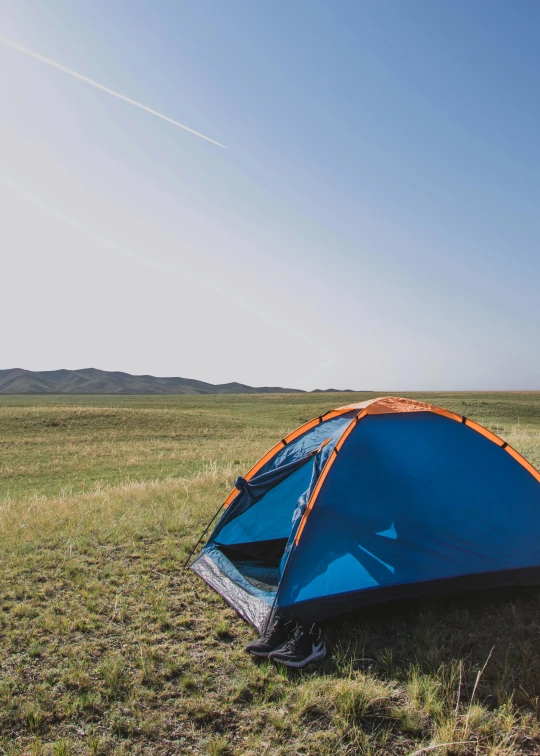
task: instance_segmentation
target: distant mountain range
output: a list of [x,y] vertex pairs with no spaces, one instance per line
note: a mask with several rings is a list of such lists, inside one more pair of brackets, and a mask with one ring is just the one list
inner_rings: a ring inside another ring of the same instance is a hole
[[303,393],[302,390],[282,387],[253,387],[235,382],[217,385],[196,380],[177,377],[160,378],[148,375],[136,376],[122,372],[111,372],[90,368],[78,370],[32,371],[15,368],[0,371],[0,394],[116,394],[120,395],[147,394],[164,395],[245,394],[272,393]]

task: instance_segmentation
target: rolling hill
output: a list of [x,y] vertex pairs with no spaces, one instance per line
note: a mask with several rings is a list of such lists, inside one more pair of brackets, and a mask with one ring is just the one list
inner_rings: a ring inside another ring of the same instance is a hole
[[118,394],[122,395],[137,394],[173,395],[180,394],[244,394],[267,393],[304,393],[300,390],[280,387],[253,387],[235,382],[216,385],[197,380],[178,377],[157,377],[148,375],[136,376],[122,372],[111,372],[90,368],[78,370],[32,371],[15,368],[0,371],[0,394]]

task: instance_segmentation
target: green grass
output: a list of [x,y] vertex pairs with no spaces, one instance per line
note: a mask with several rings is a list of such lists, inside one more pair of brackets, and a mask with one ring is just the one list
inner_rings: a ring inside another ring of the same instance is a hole
[[[427,754],[540,754],[540,592],[532,590],[399,605],[365,612],[364,616],[330,623],[326,630],[333,651],[321,667],[290,675],[267,663],[255,664],[242,650],[254,632],[192,573],[179,568],[198,534],[231,487],[233,479],[292,428],[334,406],[368,395],[302,395],[182,397],[0,397],[0,754],[230,754],[253,755],[410,754],[424,747],[452,742]],[[540,393],[417,395],[483,422],[540,467]]]

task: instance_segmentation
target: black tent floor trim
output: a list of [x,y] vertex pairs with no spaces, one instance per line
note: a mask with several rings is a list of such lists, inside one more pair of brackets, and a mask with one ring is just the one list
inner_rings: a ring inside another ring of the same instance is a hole
[[377,587],[327,596],[323,600],[319,599],[298,602],[291,606],[280,606],[279,613],[286,618],[299,619],[303,622],[321,622],[332,617],[353,613],[363,608],[391,602],[397,602],[409,599],[425,599],[478,593],[484,590],[529,587],[540,587],[540,566],[491,572],[471,574],[416,583],[384,587]]

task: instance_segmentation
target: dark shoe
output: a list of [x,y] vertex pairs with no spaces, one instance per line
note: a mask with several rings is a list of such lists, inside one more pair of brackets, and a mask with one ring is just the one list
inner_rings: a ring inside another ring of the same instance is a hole
[[269,658],[274,662],[291,667],[299,668],[303,667],[309,663],[322,659],[326,656],[326,647],[324,642],[321,637],[321,631],[313,626],[310,632],[306,628],[298,625],[290,639],[280,648],[269,654]]
[[271,652],[278,649],[287,639],[289,635],[289,623],[286,623],[281,617],[276,617],[274,621],[258,639],[248,645],[245,650],[253,655],[261,657],[268,657]]

